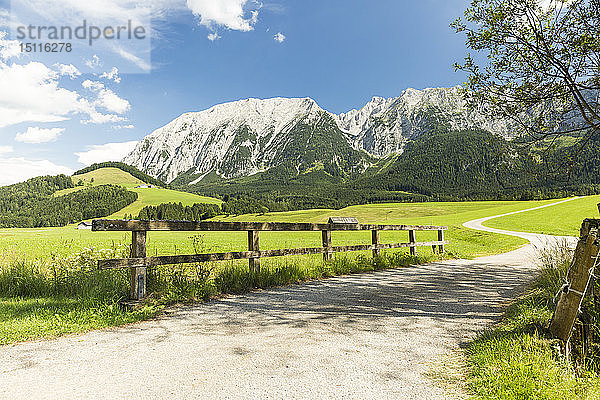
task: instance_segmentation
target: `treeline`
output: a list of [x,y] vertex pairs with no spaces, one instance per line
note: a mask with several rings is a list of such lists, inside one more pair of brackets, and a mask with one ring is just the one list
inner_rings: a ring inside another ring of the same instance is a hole
[[[146,220],[176,220],[199,221],[212,218],[222,213],[220,205],[214,204],[197,203],[190,206],[183,206],[182,203],[166,203],[155,206],[147,206],[143,208],[135,219]],[[130,215],[129,219],[133,219]]]
[[[74,187],[71,177],[64,175],[58,175],[54,176],[44,176],[32,178],[26,181],[11,185],[0,187],[0,201],[9,197],[10,196],[43,196],[50,195],[56,192],[56,191]],[[2,207],[1,202],[0,207]]]
[[166,188],[168,185],[164,182],[150,176],[134,167],[124,163],[118,162],[104,162],[100,163],[96,163],[75,172],[74,176],[83,174],[94,171],[101,168],[117,168],[123,171],[128,173],[146,183]]
[[61,226],[87,219],[104,217],[114,213],[134,202],[137,198],[137,194],[129,191],[122,187],[113,185],[104,185],[81,190],[61,196],[53,197],[49,194],[42,195],[37,192],[20,191],[6,196],[0,196],[0,227],[6,228],[17,227],[44,227]]
[[[365,190],[404,191],[423,194],[432,200],[451,201],[478,200],[535,200],[566,197],[574,195],[588,195],[600,193],[600,159],[595,151],[587,151],[579,158],[579,162],[568,168],[562,163],[565,159],[564,154],[570,150],[564,147],[560,152],[549,153],[533,152],[529,149],[484,131],[464,131],[433,134],[424,136],[407,145],[402,156],[387,168],[373,176],[365,177],[352,184],[352,188]],[[600,146],[591,142],[588,149],[597,146],[595,150],[600,150]]]

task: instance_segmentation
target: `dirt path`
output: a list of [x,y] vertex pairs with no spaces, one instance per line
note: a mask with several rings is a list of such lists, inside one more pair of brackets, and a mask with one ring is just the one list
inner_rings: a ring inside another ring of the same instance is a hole
[[178,308],[155,320],[120,328],[55,339],[0,347],[0,398],[5,399],[321,399],[446,399],[462,397],[435,383],[446,371],[443,362],[501,314],[503,305],[523,289],[534,273],[531,245],[509,253],[472,260],[456,260],[394,270],[337,278],[238,296],[195,306]]

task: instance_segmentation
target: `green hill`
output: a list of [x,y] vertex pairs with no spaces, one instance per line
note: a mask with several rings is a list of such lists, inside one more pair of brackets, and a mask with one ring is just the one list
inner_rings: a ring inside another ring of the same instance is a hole
[[156,186],[154,184],[148,185],[144,181],[119,167],[101,167],[69,177],[62,175],[54,177],[50,176],[33,178],[25,182],[0,188],[0,227],[37,227],[62,226],[95,218],[123,218],[130,215],[136,217],[145,206],[156,206],[166,203],[180,203],[184,206],[190,206],[196,203],[221,204],[220,200]]
[[73,184],[77,185],[81,181],[82,185],[62,190],[55,193],[55,196],[60,196],[73,191],[80,190],[86,187],[92,187],[100,185],[111,184],[125,187],[129,191],[136,193],[138,196],[136,201],[124,208],[110,215],[109,218],[122,218],[126,215],[137,216],[141,209],[147,206],[155,206],[166,203],[181,203],[184,205],[192,205],[196,203],[217,204],[221,204],[221,200],[213,198],[175,190],[167,189],[155,186],[146,188],[137,187],[147,183],[116,167],[103,167],[92,171],[72,176]]

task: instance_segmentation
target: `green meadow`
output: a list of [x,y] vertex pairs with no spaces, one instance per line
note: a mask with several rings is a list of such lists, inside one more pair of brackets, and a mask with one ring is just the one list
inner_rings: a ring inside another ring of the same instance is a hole
[[[449,227],[445,237],[451,242],[447,248],[451,256],[469,258],[509,251],[525,244],[524,240],[508,236],[475,231],[463,227],[462,223],[473,219],[525,209],[553,202],[553,200],[540,201],[504,202],[468,202],[396,203],[353,206],[338,210],[323,209],[224,217],[215,218],[226,221],[326,222],[330,216],[355,216],[362,223],[397,224],[422,224],[445,225]],[[78,252],[86,248],[110,248],[130,242],[130,234],[121,232],[94,232],[77,229],[72,225],[58,228],[22,229],[0,229],[0,254],[3,259],[25,258],[30,259],[43,259],[51,255],[64,256]],[[150,232],[148,236],[148,254],[156,255],[183,254],[194,251],[191,237],[201,235],[202,251],[231,251],[246,250],[246,232]],[[261,248],[268,249],[294,247],[315,247],[321,245],[320,232],[263,232],[261,236]],[[370,243],[370,232],[333,232],[333,244],[337,245]],[[407,241],[408,232],[381,232],[381,242]],[[436,232],[417,232],[417,241],[433,240]],[[518,225],[511,229],[521,229]],[[552,207],[544,210],[550,211]]]
[[600,203],[600,195],[579,198],[568,202],[547,208],[527,212],[493,219],[484,223],[485,226],[501,229],[514,230],[552,235],[569,236],[578,236],[582,221],[587,218],[599,218],[597,203]]

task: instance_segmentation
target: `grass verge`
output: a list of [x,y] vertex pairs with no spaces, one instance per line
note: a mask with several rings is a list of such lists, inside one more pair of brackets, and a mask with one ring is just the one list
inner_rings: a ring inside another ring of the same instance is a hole
[[583,364],[575,366],[570,365],[561,358],[557,342],[546,338],[546,329],[554,307],[553,298],[561,286],[572,256],[565,243],[541,254],[541,268],[539,276],[534,282],[528,292],[509,306],[502,322],[478,337],[467,349],[468,387],[477,399],[546,399],[550,400],[581,399],[600,399],[600,378]]

